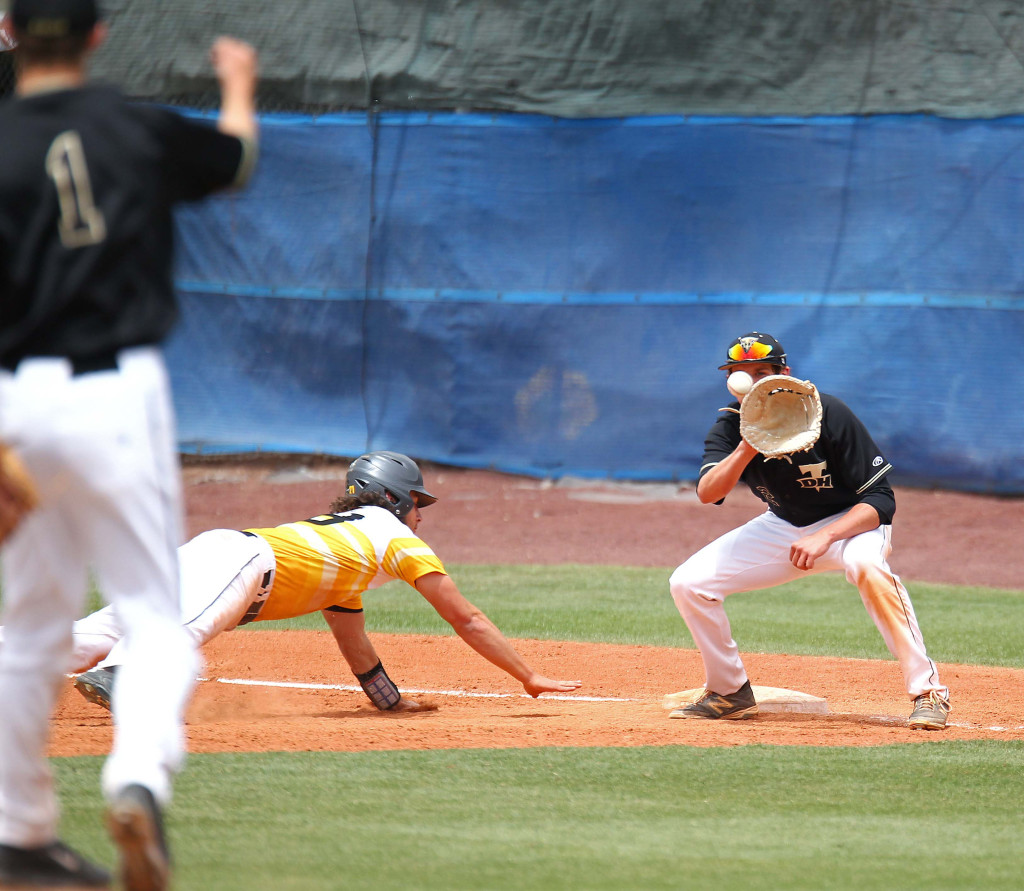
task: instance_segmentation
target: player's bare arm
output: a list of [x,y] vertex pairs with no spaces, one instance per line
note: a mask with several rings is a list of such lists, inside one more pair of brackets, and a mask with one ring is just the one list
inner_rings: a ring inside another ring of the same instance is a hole
[[799,539],[791,545],[790,558],[793,565],[802,570],[811,570],[817,559],[823,555],[834,542],[851,538],[856,535],[873,530],[880,525],[880,518],[875,508],[870,505],[861,503],[854,506],[837,520],[814,533]]
[[699,500],[705,504],[715,503],[726,497],[735,487],[748,464],[759,453],[742,439],[732,453],[702,476],[698,482],[696,492]]
[[221,95],[221,105],[217,127],[223,132],[250,142],[255,142],[258,127],[255,112],[255,93],[258,74],[258,63],[255,48],[240,40],[225,36],[217,39],[211,47],[210,58],[220,85]]
[[451,578],[445,574],[434,572],[421,577],[416,582],[417,589],[445,621],[449,623],[460,637],[479,654],[520,681],[528,694],[535,697],[544,692],[569,692],[581,687],[581,681],[557,680],[540,675],[525,662],[495,625],[476,607],[463,596]]
[[324,609],[322,613],[346,662],[355,675],[368,671],[379,661],[379,657],[372,643],[366,634],[364,612],[339,612]]
[[[365,630],[365,617],[363,612],[341,612],[325,610],[321,612],[330,628],[341,653],[354,675],[358,677],[372,671],[381,661]],[[402,696],[396,704],[389,707],[387,711],[416,711],[422,708],[419,703]]]

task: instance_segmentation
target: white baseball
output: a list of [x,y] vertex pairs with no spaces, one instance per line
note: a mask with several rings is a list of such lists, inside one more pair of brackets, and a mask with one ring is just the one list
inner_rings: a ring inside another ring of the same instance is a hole
[[741,370],[730,373],[727,379],[727,387],[732,394],[738,398],[744,396],[751,388],[753,384],[753,379],[749,373]]

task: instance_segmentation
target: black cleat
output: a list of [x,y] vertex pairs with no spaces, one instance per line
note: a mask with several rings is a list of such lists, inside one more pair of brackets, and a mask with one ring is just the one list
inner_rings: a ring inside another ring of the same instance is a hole
[[73,683],[74,687],[88,700],[108,710],[111,710],[111,700],[114,677],[114,668],[94,668],[75,677]]
[[34,848],[23,848],[0,844],[0,887],[5,889],[36,888],[110,888],[111,876],[108,871],[88,861],[75,851],[60,841],[55,841],[48,845]]

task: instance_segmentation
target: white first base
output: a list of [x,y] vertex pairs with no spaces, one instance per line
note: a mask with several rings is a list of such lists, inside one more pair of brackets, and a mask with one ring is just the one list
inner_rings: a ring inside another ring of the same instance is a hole
[[[784,713],[829,714],[826,699],[798,691],[782,688],[758,686],[751,686],[760,713]],[[667,694],[663,697],[663,708],[673,709],[696,701],[705,691],[703,687],[690,690]]]

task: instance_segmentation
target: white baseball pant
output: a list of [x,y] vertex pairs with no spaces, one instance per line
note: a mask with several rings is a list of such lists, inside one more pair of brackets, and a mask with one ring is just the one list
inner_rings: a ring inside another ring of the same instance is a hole
[[723,604],[729,594],[772,587],[821,572],[842,571],[858,589],[868,613],[901,667],[908,693],[912,698],[932,690],[949,693],[940,683],[937,668],[928,656],[908,592],[886,562],[891,549],[891,526],[887,525],[834,543],[809,571],[796,568],[790,561],[790,545],[836,520],[836,515],[805,527],[796,527],[767,511],[707,545],[678,567],[670,577],[670,592],[704,660],[706,689],[725,695],[737,691],[748,679]]
[[181,488],[170,391],[162,355],[156,347],[122,349],[115,369],[75,375],[65,359],[43,358],[23,360],[15,373],[0,371],[0,437],[15,447],[36,479],[42,502],[5,545],[3,557],[3,643],[0,654],[0,842],[23,847],[50,843],[57,835],[58,805],[45,754],[50,720],[68,665],[73,620],[82,612],[90,569],[125,630],[126,657],[113,695],[114,746],[103,767],[102,786],[108,799],[132,782],[147,786],[162,803],[170,799],[172,776],[184,759],[183,715],[199,666],[195,648],[179,622],[176,550],[182,531]]
[[[227,529],[218,529],[202,533],[178,549],[180,584],[179,595],[181,622],[198,648],[220,633],[236,627],[249,612],[255,613],[269,595],[273,582],[275,558],[269,543],[261,537]],[[75,622],[73,628],[73,651],[69,672],[80,673],[98,664],[102,666],[120,666],[126,658],[122,627],[114,607],[108,606]]]

